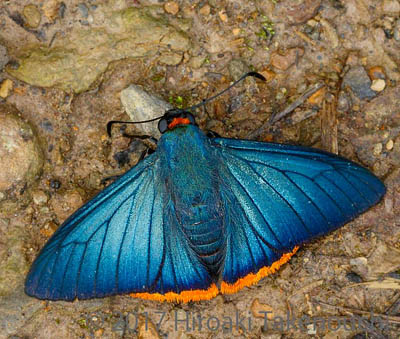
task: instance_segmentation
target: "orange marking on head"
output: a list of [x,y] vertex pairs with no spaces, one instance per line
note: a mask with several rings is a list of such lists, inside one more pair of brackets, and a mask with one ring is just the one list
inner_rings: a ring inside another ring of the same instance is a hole
[[208,300],[214,298],[219,292],[217,286],[213,284],[206,290],[192,290],[182,291],[181,293],[169,292],[165,294],[155,293],[134,293],[128,294],[133,297],[150,300],[154,300],[162,302],[164,301],[173,302],[186,302],[193,301]]
[[292,252],[286,253],[282,255],[280,259],[276,261],[270,266],[265,266],[260,269],[256,274],[250,273],[244,277],[237,280],[235,283],[231,284],[224,282],[221,283],[221,293],[227,294],[231,294],[235,293],[244,287],[246,287],[256,283],[261,279],[271,274],[276,272],[280,267],[289,261],[292,256],[296,253],[300,246],[295,246]]
[[168,126],[169,129],[171,129],[177,126],[178,125],[185,125],[190,124],[190,120],[188,118],[184,118],[178,117],[176,118],[174,118],[170,124]]

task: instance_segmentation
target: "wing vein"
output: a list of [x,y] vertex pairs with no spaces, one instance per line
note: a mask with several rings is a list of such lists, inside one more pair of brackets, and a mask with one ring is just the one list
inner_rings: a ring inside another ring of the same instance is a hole
[[[304,221],[293,206],[291,204],[283,195],[272,186],[269,182],[265,180],[265,178],[260,175],[254,168],[250,163],[249,166],[256,175],[266,184],[280,197],[293,212],[301,223],[306,231],[311,235],[312,234],[306,225]],[[239,158],[246,162],[248,162],[246,160],[241,157],[237,157]]]
[[[77,244],[74,243],[73,246],[74,246],[70,254],[66,265],[64,271],[61,286],[60,291],[63,291],[64,289],[64,285],[65,281],[66,273],[68,270],[69,264],[74,252],[77,245]],[[76,291],[75,289],[75,293],[76,295]]]
[[[148,244],[147,249],[148,247],[147,258],[146,278],[146,285],[149,286],[150,267],[150,263],[151,257],[150,259],[151,253],[151,236],[153,220],[154,205],[156,193],[155,189],[155,185],[153,185],[153,201],[151,207],[151,211],[149,221],[149,233]],[[154,181],[154,175],[153,171],[151,171],[153,179],[153,183]]]
[[[269,248],[276,251],[277,249],[267,242],[257,231],[253,226],[244,210],[242,205],[241,205],[239,201],[239,205],[242,210],[243,214],[246,218],[250,227],[252,228],[253,232],[257,234]],[[281,243],[279,239],[276,235],[267,221],[264,216],[259,209],[255,204],[253,204],[258,212],[261,216],[267,226],[279,244],[284,248],[283,244]],[[252,201],[251,197],[245,188],[240,182],[234,175],[231,170],[227,167],[228,170],[234,179],[240,186],[246,194],[250,199]]]
[[292,184],[297,188],[318,211],[323,218],[324,218],[327,223],[327,224],[331,224],[330,222],[322,211],[319,207],[319,206],[315,204],[315,203],[307,193],[302,190],[300,186],[299,186],[283,171],[273,166],[265,164],[261,162],[255,161],[253,161],[247,160],[251,163],[262,165],[263,165],[274,170],[275,170],[280,173]]

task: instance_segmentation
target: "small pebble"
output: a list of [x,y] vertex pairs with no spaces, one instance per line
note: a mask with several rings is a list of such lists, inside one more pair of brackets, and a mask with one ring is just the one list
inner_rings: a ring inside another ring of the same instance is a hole
[[330,48],[334,48],[338,47],[339,43],[339,38],[335,29],[328,21],[322,18],[321,18],[320,22],[324,29],[325,34],[327,39],[330,43]]
[[371,90],[371,81],[365,69],[361,66],[354,66],[349,69],[345,75],[343,79],[342,88],[346,88],[347,85],[357,97],[361,99],[371,99],[377,95],[375,91]]
[[376,157],[377,156],[381,154],[383,147],[382,143],[378,143],[374,146],[373,153]]
[[318,23],[319,22],[313,19],[311,19],[307,21],[307,25],[312,26],[310,27],[315,27]]
[[386,85],[385,80],[381,79],[377,79],[373,80],[370,88],[374,91],[376,92],[380,92],[384,90]]
[[285,96],[282,92],[278,92],[276,96],[276,100],[282,100]]
[[5,65],[9,62],[9,59],[6,47],[0,44],[0,71],[2,70]]
[[66,5],[62,1],[60,4],[60,0],[48,0],[46,1],[45,1],[42,8],[43,8],[43,12],[44,14],[50,22],[54,22],[58,15],[60,14],[60,17],[63,17],[65,10]]
[[222,21],[226,23],[228,21],[228,17],[225,10],[223,10],[225,9],[221,10],[218,14],[221,20]]
[[46,193],[41,190],[37,190],[33,192],[32,191],[32,196],[33,202],[37,205],[45,204],[48,200]]
[[174,66],[179,64],[182,60],[182,55],[177,53],[169,52],[165,52],[159,57],[158,61],[163,64],[169,65],[170,66]]
[[203,64],[205,59],[205,57],[201,55],[197,56],[195,56],[190,59],[189,63],[190,67],[196,69],[200,68]]
[[[155,118],[158,114],[172,108],[172,105],[166,102],[160,98],[152,94],[147,93],[142,87],[136,85],[132,85],[120,92],[120,100],[125,110],[130,117],[132,121],[136,121],[147,120]],[[153,123],[139,124],[137,126],[142,133],[158,137],[160,134],[157,126],[157,122],[151,122]]]
[[204,16],[208,16],[210,13],[211,8],[210,7],[207,3],[205,6],[204,4],[204,6],[200,8],[199,13]]
[[383,0],[382,5],[382,11],[386,14],[396,16],[394,15],[399,15],[400,11],[400,5],[399,1],[395,0]]
[[314,324],[311,324],[307,325],[307,334],[309,335],[313,335],[317,334],[317,328]]
[[307,101],[309,103],[312,105],[320,105],[325,97],[325,93],[326,91],[325,87],[322,87],[310,96]]
[[7,190],[17,183],[28,184],[35,181],[43,166],[43,156],[39,141],[31,125],[22,119],[18,110],[13,106],[0,103],[0,129],[1,133],[0,140],[0,190]]
[[366,266],[368,263],[368,259],[364,257],[356,257],[358,258],[353,258],[349,260],[350,265],[355,266]]
[[[393,211],[393,199],[392,199],[387,196],[386,196],[384,200],[385,209],[386,213],[392,213]],[[1,201],[1,196],[0,199]]]
[[384,70],[381,66],[374,66],[369,69],[368,74],[371,80],[381,79],[385,79],[386,77]]
[[25,6],[23,10],[23,14],[25,21],[25,23],[28,27],[33,28],[37,28],[39,25],[41,20],[41,16],[40,12],[37,7],[33,4],[30,4]]
[[340,112],[347,112],[350,108],[350,104],[348,96],[344,91],[341,91],[338,98],[337,106],[337,110]]
[[276,73],[271,70],[267,69],[264,70],[260,72],[265,78],[267,82],[268,82],[272,80],[276,77]]
[[49,238],[55,231],[58,227],[53,221],[49,221],[40,229],[40,233],[44,236]]
[[389,151],[393,149],[394,145],[394,143],[392,139],[390,140],[386,143],[386,149]]
[[361,283],[363,281],[361,277],[357,273],[353,272],[350,272],[346,274],[346,278],[350,281],[354,283]]
[[178,3],[173,1],[168,1],[170,2],[165,3],[164,8],[165,11],[170,14],[175,15],[179,12],[179,7]]
[[11,91],[13,87],[13,83],[12,80],[8,79],[5,79],[0,85],[0,97],[4,99],[8,97],[10,92]]
[[85,3],[79,3],[77,6],[80,11],[81,15],[83,18],[87,18],[89,14],[88,8]]
[[275,52],[271,55],[271,59],[270,61],[272,66],[279,70],[285,71],[286,70],[296,63],[297,60],[302,57],[304,53],[304,49],[299,47],[295,48],[292,48],[288,50],[283,54],[282,54]]
[[258,318],[264,318],[266,314],[268,320],[272,320],[274,317],[273,308],[270,306],[266,304],[260,303],[259,299],[255,298],[252,303],[250,307],[253,317]]
[[62,2],[59,7],[58,12],[58,14],[60,18],[64,18],[65,13],[66,9],[66,6],[64,2]]
[[[305,1],[304,0],[300,1],[288,1],[283,5],[277,8],[277,13],[282,19],[291,24],[295,24],[296,25],[304,23],[312,19],[316,14],[321,5],[322,0],[309,0]],[[274,1],[275,4],[279,1]]]
[[395,24],[393,31],[393,36],[396,41],[400,41],[400,19],[398,19]]
[[97,329],[94,334],[96,338],[97,337],[102,337],[104,332],[104,329],[102,328],[98,329]]
[[232,32],[234,36],[238,36],[241,30],[240,28],[234,28],[232,31]]

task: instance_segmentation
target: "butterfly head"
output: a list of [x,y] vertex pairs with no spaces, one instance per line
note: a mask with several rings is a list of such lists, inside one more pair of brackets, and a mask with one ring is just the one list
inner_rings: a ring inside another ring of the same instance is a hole
[[171,130],[179,126],[193,124],[191,125],[196,125],[195,119],[193,115],[189,111],[181,109],[171,109],[166,112],[163,117],[159,120],[158,127],[159,130],[162,134],[169,130]]
[[115,120],[109,121],[107,124],[107,132],[110,137],[112,125],[116,123],[133,124],[147,123],[159,120],[158,124],[158,128],[161,134],[180,126],[191,125],[197,125],[194,117],[190,111],[193,111],[218,97],[227,91],[241,81],[247,77],[250,76],[266,81],[266,79],[260,74],[256,72],[248,72],[241,77],[224,90],[209,98],[204,100],[197,104],[185,109],[178,109],[176,108],[168,110],[164,115],[160,116],[147,120],[142,121],[130,122]]

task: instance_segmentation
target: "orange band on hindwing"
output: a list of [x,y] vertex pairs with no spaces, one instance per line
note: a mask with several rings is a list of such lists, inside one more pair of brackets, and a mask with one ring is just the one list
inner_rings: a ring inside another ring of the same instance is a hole
[[254,284],[266,276],[274,273],[283,265],[288,262],[293,255],[299,250],[299,246],[295,246],[291,252],[283,254],[280,259],[276,261],[270,266],[264,266],[256,273],[250,273],[244,277],[238,279],[235,283],[231,284],[222,281],[220,289],[213,283],[207,290],[189,290],[178,293],[172,292],[168,292],[164,294],[158,293],[134,293],[128,294],[132,297],[150,300],[174,302],[185,302],[205,300],[210,300],[220,293],[227,294],[233,294],[243,288]]
[[286,253],[282,255],[280,259],[276,261],[270,266],[265,266],[260,269],[257,273],[250,273],[244,277],[238,279],[235,283],[231,284],[224,282],[221,283],[221,287],[220,289],[221,293],[228,294],[232,294],[247,286],[253,285],[266,276],[276,272],[280,267],[289,261],[292,256],[296,253],[300,246],[295,246],[292,252]]
[[176,302],[186,302],[193,301],[208,300],[214,298],[219,292],[217,286],[213,284],[206,290],[189,290],[178,293],[173,292],[169,292],[165,294],[155,293],[134,293],[128,294],[132,297],[135,297],[144,299],[161,301]]

